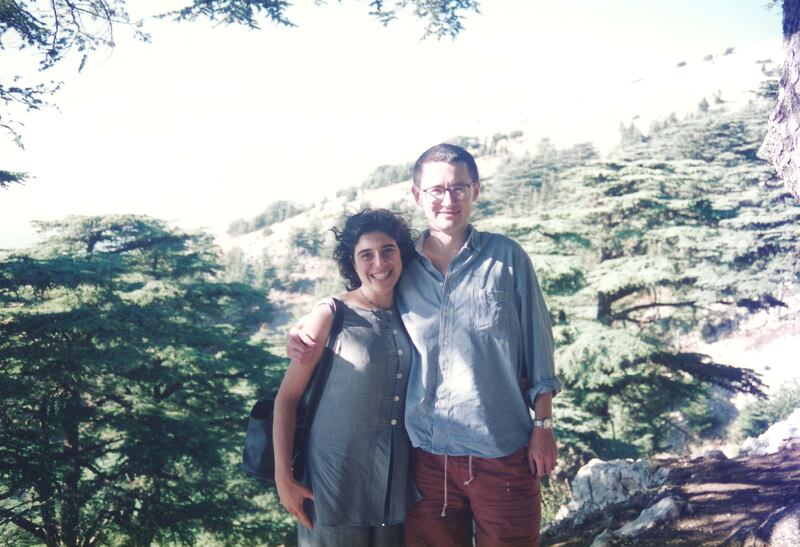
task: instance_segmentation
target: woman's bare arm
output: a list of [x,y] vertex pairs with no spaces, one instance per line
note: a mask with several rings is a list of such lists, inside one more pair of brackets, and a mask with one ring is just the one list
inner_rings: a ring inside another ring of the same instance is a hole
[[[291,468],[291,457],[293,446],[297,404],[305,389],[325,349],[325,343],[317,343],[309,364],[303,364],[296,359],[292,359],[284,377],[275,400],[273,427],[273,441],[275,449],[275,478],[281,504],[305,526],[311,529],[312,523],[303,509],[304,499],[313,499],[313,494],[305,487],[293,479]],[[311,313],[305,317],[303,331],[314,340],[326,340],[329,334],[333,319],[330,307],[318,304]]]

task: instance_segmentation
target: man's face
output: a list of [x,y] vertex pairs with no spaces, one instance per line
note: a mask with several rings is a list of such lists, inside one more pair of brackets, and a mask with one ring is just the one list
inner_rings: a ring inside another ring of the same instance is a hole
[[423,165],[420,176],[419,186],[412,187],[412,192],[418,205],[422,207],[431,229],[442,232],[452,236],[456,236],[466,232],[473,204],[477,199],[480,188],[479,183],[471,180],[465,163],[430,162]]

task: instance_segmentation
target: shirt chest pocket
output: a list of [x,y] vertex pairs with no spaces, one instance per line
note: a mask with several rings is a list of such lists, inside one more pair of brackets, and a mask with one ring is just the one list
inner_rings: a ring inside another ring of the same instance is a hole
[[512,297],[512,293],[507,291],[489,290],[478,289],[475,293],[474,298],[474,306],[472,306],[472,320],[473,328],[477,331],[486,331],[496,334],[506,325],[509,315],[513,312]]

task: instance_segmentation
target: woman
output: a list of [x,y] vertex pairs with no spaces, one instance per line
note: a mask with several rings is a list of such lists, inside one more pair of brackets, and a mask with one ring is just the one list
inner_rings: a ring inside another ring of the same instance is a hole
[[407,471],[410,444],[403,423],[406,384],[412,349],[394,306],[394,289],[406,263],[413,255],[413,242],[409,228],[403,219],[389,211],[366,209],[347,218],[341,230],[333,229],[337,242],[334,253],[341,275],[346,279],[348,291],[338,296],[343,308],[342,330],[337,340],[331,370],[310,432],[308,469],[301,483],[293,479],[290,466],[296,406],[323,352],[333,319],[333,300],[321,301],[304,320],[303,331],[317,342],[312,366],[305,366],[292,359],[276,398],[274,416],[274,437],[277,487],[281,504],[298,519],[298,540],[300,545],[350,546],[402,546],[402,526],[411,488]]

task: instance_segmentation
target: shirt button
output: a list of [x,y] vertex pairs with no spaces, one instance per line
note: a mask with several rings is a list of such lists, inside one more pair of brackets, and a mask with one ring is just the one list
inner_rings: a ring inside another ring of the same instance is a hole
[[397,352],[398,355],[403,355],[403,350],[401,349],[400,348]]
[[403,374],[401,373],[397,373],[396,376],[396,378],[401,379],[403,376]]
[[392,426],[395,426],[397,424],[397,420],[396,419],[392,419],[390,422]]
[[394,335],[398,335],[399,333],[400,332],[396,329],[392,329],[394,330],[392,331]]
[[395,395],[393,398],[394,401],[399,401],[400,399],[399,395]]

